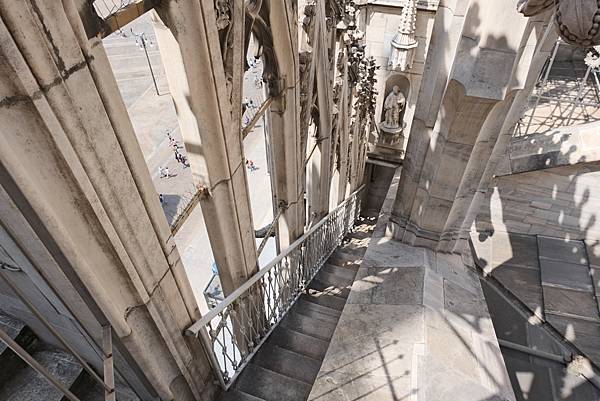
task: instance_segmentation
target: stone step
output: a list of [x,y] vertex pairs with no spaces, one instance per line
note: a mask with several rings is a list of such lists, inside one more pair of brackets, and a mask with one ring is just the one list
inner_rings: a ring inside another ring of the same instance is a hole
[[[9,315],[5,314],[0,311],[0,330],[4,331],[7,335],[29,353],[33,353],[38,343],[38,339],[28,326]],[[15,353],[2,341],[0,341],[0,389],[10,381],[14,373],[28,366],[26,362],[24,361]]]
[[343,310],[346,303],[346,299],[342,297],[309,288],[307,292],[301,295],[301,298],[307,301],[311,302],[333,309],[340,311]]
[[323,340],[279,325],[273,332],[266,342],[292,351],[299,354],[321,361],[325,356],[329,343]]
[[321,363],[320,361],[286,349],[276,345],[264,344],[261,348],[257,355],[253,358],[251,363],[303,382],[312,385],[319,371]]
[[340,267],[335,265],[329,264],[325,264],[320,270],[328,272],[334,274],[345,279],[354,281],[358,268],[353,266],[344,267]]
[[266,401],[262,398],[257,397],[238,390],[233,389],[223,393],[219,399],[219,401]]
[[296,304],[298,308],[307,309],[311,311],[319,313],[326,316],[334,318],[338,320],[341,315],[341,311],[336,309],[324,306],[318,304],[305,299],[305,294],[302,294],[300,298],[298,299]]
[[[105,396],[104,389],[100,384],[96,382],[88,375],[81,375],[86,377],[85,385],[79,381],[74,384],[72,390],[75,395],[79,397],[81,401],[105,401]],[[127,386],[118,382],[115,383],[116,393],[116,397],[118,401],[140,401],[140,398]]]
[[326,322],[322,320],[309,317],[296,313],[292,310],[284,318],[281,323],[284,327],[318,338],[325,341],[329,341],[336,327],[336,323]]
[[350,286],[343,286],[339,287],[322,281],[316,278],[311,281],[308,288],[316,290],[326,294],[335,296],[340,297],[344,299],[348,298],[350,291]]
[[[42,376],[37,373],[33,368],[27,367],[17,372],[9,383],[0,389],[0,400],[5,401],[61,401],[64,395]],[[34,353],[32,356],[66,387],[69,389],[83,372],[82,368],[71,355],[57,350],[42,350]]]
[[350,238],[345,238],[344,240],[337,250],[343,253],[346,253],[360,257],[362,257],[366,251],[368,246],[370,242],[370,237],[360,239]]
[[358,266],[362,261],[362,257],[343,252],[337,250],[328,258],[327,263],[342,267],[351,266]]
[[295,313],[321,321],[328,323],[337,324],[340,316],[333,316],[317,309],[319,305],[309,303],[309,302],[298,300],[292,309]]
[[303,401],[307,399],[310,393],[312,386],[300,381],[253,364],[248,364],[240,376],[235,385],[237,389],[266,401]]
[[321,269],[314,278],[325,284],[328,284],[340,288],[347,288],[351,287],[354,281],[354,278],[346,278],[330,272],[329,270],[325,270]]

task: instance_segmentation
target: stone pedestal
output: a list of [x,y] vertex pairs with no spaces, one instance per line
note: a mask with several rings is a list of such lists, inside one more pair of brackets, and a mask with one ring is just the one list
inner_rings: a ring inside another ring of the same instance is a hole
[[369,155],[369,156],[394,162],[400,162],[403,160],[404,152],[404,144],[405,138],[403,134],[403,127],[398,127],[394,128],[386,126],[383,122],[379,127],[379,136],[373,150]]

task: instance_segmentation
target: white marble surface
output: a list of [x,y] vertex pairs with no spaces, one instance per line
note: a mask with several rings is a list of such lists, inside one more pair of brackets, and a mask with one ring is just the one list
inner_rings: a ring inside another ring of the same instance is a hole
[[[511,401],[515,399],[477,275],[462,264],[460,256],[437,254],[423,248],[411,247],[385,237],[385,230],[377,230],[367,250],[309,399],[313,401],[356,400],[390,401],[395,400],[423,401],[440,400],[480,401],[485,400]],[[385,218],[392,203],[387,200],[379,216]],[[393,200],[394,190],[387,196]],[[380,219],[378,226],[386,224]]]

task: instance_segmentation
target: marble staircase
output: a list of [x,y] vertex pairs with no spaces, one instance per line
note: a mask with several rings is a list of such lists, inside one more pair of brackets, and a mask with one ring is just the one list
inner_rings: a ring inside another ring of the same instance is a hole
[[[105,397],[103,388],[93,380],[89,374],[85,371],[73,355],[42,342],[29,327],[16,318],[5,313],[0,310],[0,328],[5,332],[77,397],[82,401],[104,401]],[[63,394],[12,351],[4,342],[0,341],[0,401],[60,401],[68,399]],[[117,384],[117,401],[139,401],[138,397],[126,386]]]
[[300,401],[307,400],[324,358],[344,307],[364,254],[370,241],[376,218],[362,217],[357,223],[352,233],[347,236],[341,246],[335,251],[309,285],[307,291],[303,294],[245,368],[233,385],[231,389],[221,395],[220,401]]

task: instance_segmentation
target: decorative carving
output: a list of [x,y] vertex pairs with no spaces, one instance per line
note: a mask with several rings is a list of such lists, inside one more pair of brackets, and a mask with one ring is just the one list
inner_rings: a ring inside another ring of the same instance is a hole
[[568,43],[583,47],[588,47],[600,45],[600,0],[520,0],[518,4],[518,11],[522,13],[526,16],[533,16],[545,11],[553,7],[555,8],[555,18],[560,36]]
[[308,44],[312,46],[311,42],[314,35],[314,19],[316,15],[316,7],[315,3],[307,3],[304,9],[304,17],[302,21],[302,25],[303,29],[307,35]]
[[400,23],[397,33],[391,42],[392,52],[389,61],[389,67],[394,70],[406,71],[408,69],[412,68],[415,53],[418,43],[415,38],[416,26],[417,7],[416,0],[407,0],[407,1],[402,11]]
[[536,15],[554,6],[555,0],[519,0],[517,7],[518,11],[523,14],[527,17],[531,16]]
[[217,29],[222,30],[228,27],[231,22],[232,14],[232,8],[229,0],[215,0],[215,8],[217,15],[216,21]]
[[394,86],[392,90],[385,100],[384,104],[385,116],[385,120],[383,124],[383,127],[391,129],[397,129],[402,127],[400,119],[400,115],[405,106],[406,100],[404,95],[400,91],[399,86]]
[[589,67],[596,69],[600,68],[600,46],[594,46],[592,50],[588,52],[584,60],[586,65]]

